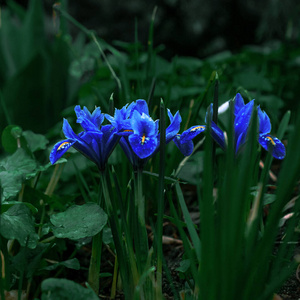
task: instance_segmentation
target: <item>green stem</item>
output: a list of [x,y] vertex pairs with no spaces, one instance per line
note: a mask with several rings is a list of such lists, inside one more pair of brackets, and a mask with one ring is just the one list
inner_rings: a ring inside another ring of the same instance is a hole
[[137,219],[135,235],[136,244],[135,248],[139,273],[142,274],[146,265],[149,247],[148,246],[148,240],[146,228],[145,217],[145,200],[143,195],[142,186],[142,168],[139,168],[135,174],[135,203],[137,214]]
[[[0,245],[0,276],[0,294],[1,298],[0,299],[5,299],[4,291],[5,279],[5,261],[4,256],[1,250],[1,243]],[[1,242],[1,236],[0,238],[0,244]]]
[[92,252],[90,262],[89,270],[88,281],[90,285],[97,295],[99,294],[99,286],[100,268],[102,249],[102,231],[94,236],[93,235],[92,244]]
[[[99,287],[100,267],[101,262],[102,246],[102,231],[99,232],[99,233],[94,236],[93,235],[92,244],[92,252],[90,262],[88,278],[88,282],[91,287],[95,292],[98,296],[99,292]],[[105,198],[105,191],[104,193],[105,188],[103,186],[103,182],[101,181],[102,190]],[[101,198],[99,194],[98,201],[98,205],[101,206]]]
[[118,260],[116,255],[115,257],[115,261],[114,270],[112,286],[111,291],[111,299],[115,299],[116,293],[117,280],[118,276],[117,277],[118,273]]
[[163,101],[161,99],[160,110],[160,128],[161,132],[160,139],[160,161],[159,178],[158,201],[157,231],[157,270],[156,274],[157,278],[157,293],[156,297],[157,299],[161,298],[162,294],[162,271],[163,251],[162,247],[163,225],[163,220],[164,198],[164,186],[165,164],[165,146],[166,136],[165,113],[165,109]]
[[[106,205],[106,209],[108,216],[109,223],[111,228],[115,246],[118,259],[118,263],[120,266],[120,273],[124,289],[124,293],[128,299],[132,299],[134,287],[137,283],[138,277],[136,268],[133,264],[134,257],[133,256],[133,252],[131,247],[129,244],[126,248],[123,241],[124,238],[120,226],[118,214],[115,213],[118,209],[115,202],[112,202],[110,196],[107,183],[106,175],[104,171],[100,171],[100,177],[104,199]],[[125,238],[127,237],[126,230],[125,230]],[[127,242],[130,243],[130,241]]]

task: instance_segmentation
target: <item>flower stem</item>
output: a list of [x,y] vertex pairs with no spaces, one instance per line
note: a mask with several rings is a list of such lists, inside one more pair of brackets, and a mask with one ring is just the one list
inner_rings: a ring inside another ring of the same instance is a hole
[[139,273],[142,274],[146,265],[149,247],[148,246],[148,238],[146,229],[145,216],[145,200],[143,195],[142,186],[142,168],[138,168],[137,172],[135,174],[135,203],[137,214],[137,221],[135,235],[136,247],[135,245],[137,261]]
[[89,270],[88,281],[90,285],[97,295],[99,294],[99,286],[100,268],[102,249],[102,231],[94,236],[93,235],[92,244],[92,252],[90,262]]
[[161,298],[162,294],[162,272],[163,250],[162,245],[163,225],[163,221],[164,199],[164,185],[165,163],[165,144],[166,136],[165,113],[165,109],[163,101],[161,99],[160,110],[160,124],[161,128],[160,143],[160,162],[159,177],[158,200],[158,206],[157,227],[156,231],[157,241],[156,240],[157,248],[157,270],[156,274],[157,278],[157,284],[156,297],[157,299]]
[[[93,235],[92,244],[92,252],[90,262],[88,278],[88,282],[94,291],[98,296],[99,292],[99,286],[100,266],[101,262],[102,246],[102,231],[99,232],[99,233],[94,236]],[[102,191],[105,198],[107,196],[105,191],[105,187],[102,185],[106,184],[101,180]],[[99,194],[98,201],[98,205],[101,206],[101,198]]]

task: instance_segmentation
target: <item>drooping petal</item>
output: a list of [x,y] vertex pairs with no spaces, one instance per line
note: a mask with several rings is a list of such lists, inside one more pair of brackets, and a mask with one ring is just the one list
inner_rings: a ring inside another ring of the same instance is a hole
[[77,141],[73,141],[68,139],[69,140],[64,140],[59,142],[55,144],[50,154],[50,160],[51,164],[53,164],[59,159],[63,156],[63,154]]
[[282,159],[284,158],[286,153],[285,148],[285,147],[281,141],[279,139],[268,134],[260,134],[259,138],[259,142],[265,150],[270,151],[271,151],[273,157],[277,159]]
[[175,144],[184,156],[188,156],[192,154],[194,147],[193,141],[191,140],[185,141],[187,142],[181,143],[180,140],[181,137],[178,133],[173,139],[173,140]]
[[180,142],[182,143],[186,143],[186,142],[191,140],[199,134],[206,130],[206,126],[204,125],[196,125],[191,127],[182,133],[180,137]]
[[271,130],[271,124],[269,116],[265,112],[261,110],[260,106],[257,107],[258,112],[259,126],[259,133],[262,134],[268,134]]
[[131,146],[131,147],[136,154],[136,155],[142,159],[146,158],[153,154],[157,147],[158,141],[156,136],[147,137],[143,135],[144,136],[141,136],[137,134],[133,134],[128,137],[128,139]]
[[168,115],[170,119],[170,125],[167,127],[166,132],[166,143],[169,143],[176,135],[180,129],[180,124],[182,120],[182,119],[178,110],[174,116],[173,116],[168,108]]

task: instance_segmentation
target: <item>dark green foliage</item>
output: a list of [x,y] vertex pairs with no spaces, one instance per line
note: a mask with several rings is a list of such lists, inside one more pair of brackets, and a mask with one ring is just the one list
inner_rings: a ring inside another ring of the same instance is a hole
[[76,283],[66,279],[61,279],[49,278],[42,283],[42,300],[54,300],[58,299],[67,300],[76,300],[87,299],[94,300],[99,299],[97,295],[90,289],[87,289]]
[[101,208],[96,204],[92,203],[88,203],[80,206],[72,206],[65,211],[51,216],[50,220],[53,225],[52,229],[55,236],[59,238],[67,238],[75,240],[81,239],[87,237],[93,236],[100,232],[106,224],[107,220],[107,216]]
[[[56,10],[56,21],[60,20],[60,28],[55,28],[55,36],[47,36],[42,0],[31,0],[27,11],[11,0],[1,12],[0,47],[0,120],[1,142],[0,173],[0,249],[4,256],[6,276],[3,280],[7,289],[29,290],[29,298],[54,299],[99,299],[91,290],[75,282],[88,268],[80,259],[79,250],[89,251],[91,237],[97,237],[99,248],[108,247],[115,262],[115,269],[101,271],[100,278],[113,274],[110,286],[99,286],[102,290],[110,288],[116,294],[118,269],[123,284],[121,288],[130,300],[145,293],[144,299],[159,299],[160,289],[155,290],[152,283],[162,279],[156,274],[164,270],[177,300],[180,294],[174,286],[163,256],[161,240],[163,218],[174,224],[182,239],[185,251],[181,264],[176,270],[185,282],[185,299],[213,300],[218,299],[269,300],[295,267],[295,261],[287,261],[293,254],[292,242],[297,240],[296,228],[300,210],[298,201],[291,208],[295,215],[286,223],[284,240],[278,251],[277,256],[273,256],[274,243],[285,213],[283,209],[296,193],[294,187],[299,177],[300,119],[296,120],[299,109],[299,46],[281,42],[255,47],[247,47],[235,55],[227,51],[207,58],[175,57],[169,61],[160,56],[161,47],[153,48],[153,19],[150,28],[148,46],[140,44],[136,32],[135,43],[116,42],[111,46],[71,18],[64,10],[64,2]],[[54,143],[62,139],[62,117],[67,118],[77,134],[73,110],[75,103],[92,109],[99,105],[103,112],[112,114],[114,109],[140,98],[147,99],[153,119],[160,118],[162,128],[170,124],[164,120],[166,106],[174,113],[179,109],[183,120],[180,132],[195,124],[204,125],[206,109],[213,99],[217,74],[219,82],[218,89],[219,106],[240,91],[246,101],[256,98],[256,103],[269,114],[273,125],[272,133],[287,143],[287,158],[282,162],[274,161],[258,148],[254,116],[246,145],[238,156],[234,153],[234,140],[230,110],[218,116],[218,125],[227,132],[228,148],[225,153],[214,145],[209,134],[195,138],[196,152],[189,158],[184,159],[176,147],[171,143],[162,148],[162,153],[151,158],[137,179],[121,149],[117,147],[110,158],[107,174],[98,174],[96,168],[85,158],[71,150],[53,166],[49,162],[49,153]],[[188,183],[196,187],[198,199],[192,201],[193,209],[198,206],[200,223],[194,225],[183,184]],[[68,36],[68,21],[82,30],[77,37]],[[138,206],[146,211],[146,220],[141,220],[135,214]],[[270,182],[267,174],[272,169],[278,176],[278,182]],[[70,281],[65,269],[72,269],[75,278]],[[153,236],[153,247],[148,251],[148,236]],[[264,215],[264,205],[270,206],[270,215]],[[13,240],[11,249],[7,249],[7,240]],[[266,165],[262,171],[259,167],[260,159]]]

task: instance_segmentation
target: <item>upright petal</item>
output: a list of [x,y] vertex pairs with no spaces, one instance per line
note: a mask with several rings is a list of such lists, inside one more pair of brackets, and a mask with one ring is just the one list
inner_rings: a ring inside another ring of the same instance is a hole
[[126,130],[131,129],[131,124],[127,114],[127,105],[126,105],[121,109],[120,110],[116,108],[115,110],[114,117],[110,116],[109,114],[105,114],[105,118],[118,130],[116,131],[121,131],[119,132]]
[[235,119],[235,132],[236,142],[239,137],[240,137],[243,132],[247,132],[251,118],[251,116],[253,109],[254,104],[254,100],[253,100],[248,103],[242,108],[239,111]]
[[262,134],[266,134],[270,133],[271,129],[271,124],[269,116],[265,112],[261,110],[260,106],[257,107],[258,112],[259,126],[259,133]]
[[285,147],[281,141],[279,139],[268,134],[260,134],[259,138],[259,142],[265,150],[270,151],[271,151],[273,157],[280,160],[284,158],[286,153],[285,148]]
[[80,106],[78,104],[74,109],[77,116],[77,123],[81,124],[82,128],[86,130],[86,131],[91,130],[92,130],[96,131],[100,129],[100,125],[101,125],[104,119],[104,115],[101,112],[100,108],[98,106],[94,111],[92,115],[86,107],[85,107],[81,110]]
[[77,139],[78,137],[74,132],[72,128],[67,120],[68,119],[63,119],[63,131],[66,138],[71,139]]
[[226,145],[225,136],[223,131],[212,121],[211,122],[211,132],[210,132],[213,138],[219,145],[224,151],[226,147]]
[[245,107],[244,101],[240,93],[237,93],[234,99],[234,113],[236,117],[237,115],[241,109]]
[[130,117],[129,115],[130,119],[134,111],[138,111],[142,116],[143,113],[149,116],[149,109],[146,101],[142,99],[137,99],[135,103],[131,108]]
[[166,129],[166,143],[170,142],[173,139],[180,129],[180,124],[182,120],[180,114],[178,110],[176,113],[174,117],[168,108],[168,115],[170,120],[170,124]]

